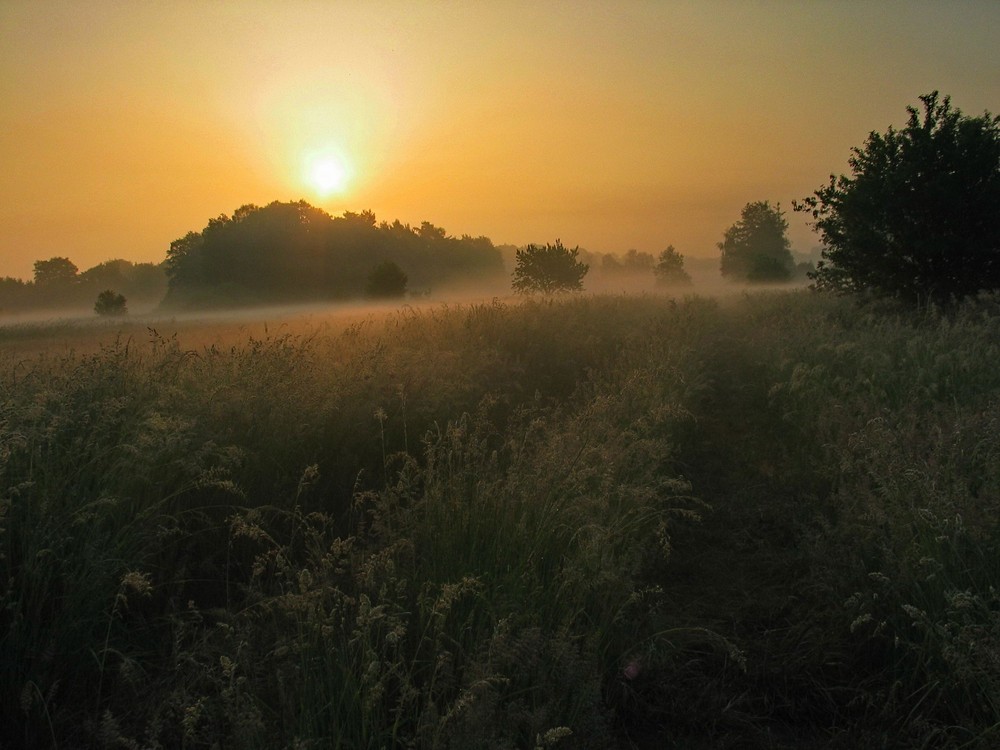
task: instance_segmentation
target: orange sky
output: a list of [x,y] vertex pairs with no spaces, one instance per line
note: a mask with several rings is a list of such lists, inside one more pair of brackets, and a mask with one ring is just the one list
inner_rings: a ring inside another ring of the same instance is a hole
[[[818,242],[789,204],[820,186],[831,172],[845,173],[851,146],[861,145],[868,132],[902,124],[918,96],[937,88],[968,114],[1000,113],[1000,2],[787,1],[755,2],[320,2],[70,2],[1,0],[0,13],[0,274],[30,279],[33,260],[68,255],[82,270],[110,258],[160,262],[172,240],[243,204],[303,198],[335,214],[372,209],[380,219],[435,223],[453,234],[485,234],[497,243],[562,242],[600,252],[659,251],[670,243],[687,256],[708,256],[746,202],[767,199],[788,209],[793,249],[805,251]],[[349,179],[341,192],[324,196],[308,181],[310,153],[338,157]]]

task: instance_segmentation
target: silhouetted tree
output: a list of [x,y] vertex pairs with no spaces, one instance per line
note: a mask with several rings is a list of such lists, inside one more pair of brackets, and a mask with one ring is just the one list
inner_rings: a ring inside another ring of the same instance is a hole
[[442,240],[446,238],[446,232],[443,228],[437,227],[430,222],[424,221],[416,233],[423,239],[433,241],[438,240]]
[[582,280],[590,267],[576,259],[580,248],[566,249],[558,238],[554,245],[548,243],[544,246],[530,245],[517,251],[512,284],[514,290],[520,293],[542,292],[546,294],[565,291],[577,291],[582,289]]
[[684,268],[684,257],[671,245],[661,252],[653,269],[657,283],[663,286],[675,286],[690,285],[692,281],[690,276]]
[[406,293],[408,278],[405,272],[394,262],[386,260],[374,268],[369,274],[366,286],[366,296],[373,298],[396,298],[403,297]]
[[200,263],[201,247],[204,239],[202,233],[190,231],[183,237],[171,242],[164,262],[164,266],[171,286],[193,286],[205,283]]
[[788,225],[779,206],[772,207],[768,201],[750,202],[742,209],[740,221],[726,230],[723,242],[717,244],[721,254],[720,270],[724,277],[751,282],[785,281],[790,278],[794,264],[786,234]]
[[127,314],[127,309],[126,298],[121,294],[109,289],[101,292],[98,296],[94,306],[94,309],[97,314],[103,316],[119,316]]
[[78,267],[66,257],[54,257],[47,260],[39,260],[34,262],[34,283],[39,286],[68,285],[77,279]]
[[1000,289],[1000,116],[966,117],[936,91],[921,97],[923,112],[908,106],[909,120],[900,132],[890,127],[884,135],[872,131],[862,148],[854,148],[848,161],[852,176],[831,176],[828,184],[794,206],[795,210],[810,212],[825,246],[815,272],[810,275],[818,287],[844,292],[866,292],[913,301],[931,299],[943,302],[985,290]]

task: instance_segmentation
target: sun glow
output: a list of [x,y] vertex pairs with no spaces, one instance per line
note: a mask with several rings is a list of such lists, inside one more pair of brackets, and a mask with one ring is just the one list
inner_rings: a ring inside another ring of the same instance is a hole
[[305,181],[315,192],[319,197],[324,198],[344,192],[350,183],[352,172],[348,161],[343,154],[329,150],[309,154],[304,160],[304,175]]

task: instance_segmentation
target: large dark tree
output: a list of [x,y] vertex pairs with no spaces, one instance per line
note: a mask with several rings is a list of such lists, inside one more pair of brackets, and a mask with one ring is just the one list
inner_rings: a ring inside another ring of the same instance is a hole
[[986,113],[979,117],[967,117],[936,92],[920,97],[923,112],[908,106],[909,120],[903,130],[888,129],[884,135],[872,131],[863,148],[855,148],[849,161],[851,176],[831,176],[829,183],[795,206],[796,210],[810,212],[825,246],[816,271],[811,274],[818,287],[844,292],[867,292],[911,301],[930,300],[946,302],[985,290],[1000,289],[1000,118]]
[[531,245],[517,251],[512,283],[513,289],[520,293],[540,292],[547,294],[568,291],[577,291],[582,289],[582,280],[590,267],[578,260],[579,248],[566,249],[558,238],[554,244],[547,244],[543,246]]
[[791,277],[794,263],[786,233],[788,226],[779,205],[772,207],[768,201],[759,201],[746,204],[741,213],[741,219],[725,231],[723,242],[717,244],[721,254],[720,271],[723,276],[734,280],[754,282],[786,281]]

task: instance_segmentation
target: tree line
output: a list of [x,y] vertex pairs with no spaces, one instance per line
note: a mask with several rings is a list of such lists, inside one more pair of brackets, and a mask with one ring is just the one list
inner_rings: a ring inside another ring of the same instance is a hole
[[167,285],[167,277],[161,264],[132,262],[120,259],[106,261],[81,272],[68,257],[53,257],[34,262],[32,279],[27,281],[11,277],[0,278],[0,313],[7,312],[54,309],[83,308],[93,306],[102,292],[111,290],[137,303],[154,305],[163,299]]
[[[793,201],[793,209],[810,215],[823,243],[822,258],[814,268],[806,264],[795,265],[786,233],[788,226],[780,207],[765,201],[749,202],[718,244],[722,276],[745,282],[778,282],[790,280],[797,271],[808,276],[814,289],[870,297],[892,298],[906,303],[947,305],[972,295],[1000,290],[1000,117],[987,112],[977,117],[966,116],[936,91],[920,97],[922,108],[909,107],[906,127],[871,133],[863,146],[854,148],[848,162],[851,175],[831,175],[829,182],[801,201]],[[518,251],[513,288],[523,292],[580,289],[588,267],[576,258],[578,249],[529,246],[528,251]],[[652,258],[634,254],[625,261],[634,267],[651,266]],[[625,264],[605,258],[605,268],[622,269]]]

